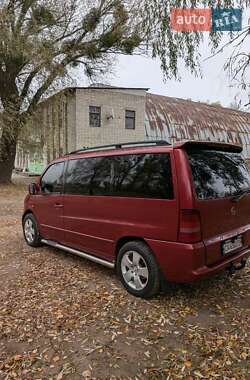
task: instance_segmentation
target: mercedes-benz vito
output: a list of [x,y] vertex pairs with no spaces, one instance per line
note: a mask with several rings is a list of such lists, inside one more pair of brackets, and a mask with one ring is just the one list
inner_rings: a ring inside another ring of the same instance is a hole
[[144,143],[121,144],[114,146],[106,146],[79,150],[51,162],[37,182],[30,185],[24,206],[23,223],[24,236],[28,244],[34,247],[45,244],[70,252],[117,270],[122,283],[128,291],[136,296],[145,297],[153,296],[159,291],[162,277],[171,282],[185,283],[208,276],[225,269],[235,270],[243,268],[250,253],[250,176],[248,168],[241,155],[242,148],[236,145],[207,142],[181,142],[171,145],[163,141],[153,142],[148,141]]

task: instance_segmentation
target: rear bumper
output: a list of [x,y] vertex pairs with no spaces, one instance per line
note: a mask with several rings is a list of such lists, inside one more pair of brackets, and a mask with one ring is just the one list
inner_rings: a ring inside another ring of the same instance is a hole
[[171,282],[185,283],[192,282],[199,279],[208,277],[225,269],[229,268],[232,264],[236,264],[246,260],[250,255],[250,246],[233,255],[225,258],[213,265],[209,266],[206,265],[206,252],[204,244],[202,242],[194,244],[187,244],[168,242],[158,241],[149,239],[145,239],[155,254],[157,260],[161,270],[166,279]]
[[218,264],[209,267],[205,266],[197,269],[197,270],[192,271],[193,279],[197,279],[207,277],[214,274],[219,272],[232,266],[232,264],[236,264],[241,263],[244,259],[245,261],[249,258],[250,254],[250,248],[243,250],[239,253],[230,257],[229,257]]

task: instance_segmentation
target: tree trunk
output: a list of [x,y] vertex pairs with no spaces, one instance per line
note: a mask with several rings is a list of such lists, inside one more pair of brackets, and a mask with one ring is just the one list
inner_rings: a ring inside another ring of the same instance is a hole
[[18,136],[18,132],[20,124],[19,120],[14,120],[9,118],[3,113],[1,116],[1,126],[2,134],[0,131],[0,184],[7,183],[11,182],[11,178],[14,167],[16,152],[16,148]]
[[4,184],[12,182],[11,181],[12,172],[14,168],[15,159],[15,155],[10,155],[9,158],[4,161],[0,161],[0,184]]

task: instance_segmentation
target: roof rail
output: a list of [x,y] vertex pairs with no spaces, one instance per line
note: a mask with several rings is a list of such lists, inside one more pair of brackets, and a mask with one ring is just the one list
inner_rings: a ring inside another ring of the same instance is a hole
[[148,140],[144,141],[140,141],[132,142],[121,143],[106,145],[91,147],[85,147],[75,151],[70,152],[69,154],[75,154],[87,151],[96,150],[110,149],[111,148],[116,149],[120,149],[123,147],[130,146],[134,146],[141,145],[139,146],[152,145],[171,145],[170,143],[164,140]]

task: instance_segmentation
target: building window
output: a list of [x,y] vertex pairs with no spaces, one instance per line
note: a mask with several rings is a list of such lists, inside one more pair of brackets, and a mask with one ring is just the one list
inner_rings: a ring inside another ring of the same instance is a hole
[[101,127],[101,107],[93,106],[89,106],[89,126],[92,127]]
[[135,129],[135,111],[127,110],[125,112],[125,128],[128,129]]

